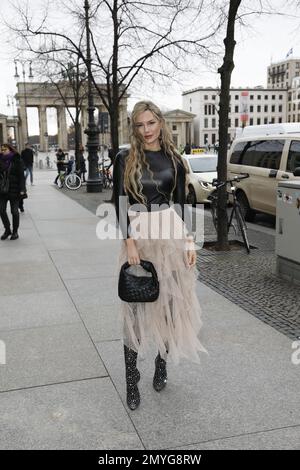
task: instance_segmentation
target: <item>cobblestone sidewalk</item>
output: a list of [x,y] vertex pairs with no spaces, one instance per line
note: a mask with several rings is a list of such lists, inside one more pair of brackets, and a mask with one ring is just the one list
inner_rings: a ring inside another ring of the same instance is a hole
[[[199,280],[261,320],[291,338],[300,338],[300,292],[298,287],[276,276],[275,236],[248,229],[249,243],[255,247],[248,256],[243,246],[239,251],[223,252],[214,252],[204,248],[199,251],[197,265],[199,272]],[[216,238],[210,217],[205,216],[205,241],[215,240]],[[229,239],[240,239],[236,235],[231,235]]]

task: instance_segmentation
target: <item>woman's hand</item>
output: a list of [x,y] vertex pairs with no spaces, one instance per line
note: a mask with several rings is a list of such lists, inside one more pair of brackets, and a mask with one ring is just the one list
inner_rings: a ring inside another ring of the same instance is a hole
[[196,265],[196,260],[197,258],[196,251],[193,249],[189,250],[187,252],[188,263],[190,268]]
[[129,238],[129,239],[126,240],[127,250],[128,263],[131,265],[136,265],[140,264],[140,259],[139,255],[134,239]]

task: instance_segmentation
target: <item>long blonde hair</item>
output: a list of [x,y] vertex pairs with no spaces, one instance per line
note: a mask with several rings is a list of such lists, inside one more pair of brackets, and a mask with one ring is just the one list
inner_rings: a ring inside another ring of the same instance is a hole
[[149,111],[158,119],[162,126],[160,136],[159,138],[161,147],[166,156],[169,157],[173,164],[175,173],[174,183],[172,193],[175,189],[177,177],[177,162],[181,163],[185,169],[181,156],[177,151],[172,140],[171,133],[168,127],[160,109],[155,104],[150,101],[141,101],[136,103],[132,112],[130,134],[130,143],[131,145],[128,157],[126,159],[126,163],[124,175],[124,188],[127,194],[130,193],[133,197],[136,200],[143,204],[147,204],[147,199],[142,193],[143,186],[141,182],[142,170],[142,163],[146,166],[153,180],[153,174],[146,159],[144,149],[144,141],[142,136],[136,127],[137,116],[142,112]]

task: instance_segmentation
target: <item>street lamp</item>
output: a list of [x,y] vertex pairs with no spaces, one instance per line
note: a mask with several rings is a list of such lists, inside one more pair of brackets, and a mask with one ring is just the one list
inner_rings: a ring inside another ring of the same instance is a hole
[[32,62],[27,60],[17,59],[14,60],[15,68],[15,73],[14,77],[17,81],[20,77],[18,73],[18,69],[17,64],[21,64],[22,69],[23,83],[24,98],[25,104],[25,125],[26,135],[24,136],[25,140],[24,144],[27,142],[28,138],[28,129],[27,108],[27,101],[26,84],[25,80],[26,74],[25,66],[29,61],[29,73],[28,77],[29,79],[33,79],[32,66]]
[[101,179],[99,178],[98,161],[99,134],[99,130],[94,118],[94,100],[92,86],[91,58],[90,43],[89,14],[89,5],[88,0],[85,0],[84,5],[85,13],[86,35],[86,62],[88,77],[88,128],[84,131],[87,135],[87,142],[89,169],[87,183],[86,187],[88,192],[102,192],[103,185]]
[[11,110],[12,112],[12,116],[15,116],[15,96],[12,94],[7,94],[7,106],[9,109],[11,105],[12,109]]

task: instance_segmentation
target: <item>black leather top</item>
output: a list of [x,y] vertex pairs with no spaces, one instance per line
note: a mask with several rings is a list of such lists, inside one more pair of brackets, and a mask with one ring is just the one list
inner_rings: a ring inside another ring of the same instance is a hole
[[[161,150],[157,151],[145,151],[145,155],[153,174],[153,180],[147,168],[143,166],[141,182],[143,186],[143,194],[147,199],[147,204],[143,209],[148,211],[159,210],[167,207],[160,208],[158,205],[170,205],[171,194],[174,183],[175,172],[171,159]],[[117,156],[114,164],[113,177],[114,194],[117,217],[124,239],[129,237],[128,226],[129,228],[129,217],[121,212],[119,201],[119,196],[126,196],[123,183],[126,160],[129,151],[121,151]],[[173,192],[173,202],[180,205],[181,211],[177,210],[176,206],[174,207],[185,222],[189,233],[191,231],[191,223],[190,219],[186,214],[186,221],[184,218],[184,204],[186,203],[185,188],[185,169],[183,165],[179,163],[177,165],[177,182]],[[134,198],[129,192],[128,197],[129,205],[142,204]],[[150,205],[156,204],[156,207]]]

